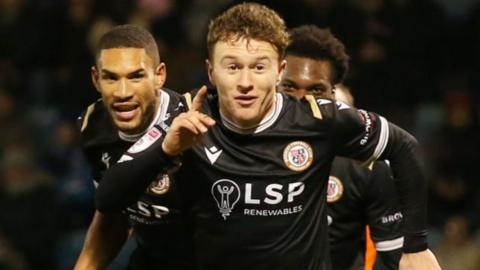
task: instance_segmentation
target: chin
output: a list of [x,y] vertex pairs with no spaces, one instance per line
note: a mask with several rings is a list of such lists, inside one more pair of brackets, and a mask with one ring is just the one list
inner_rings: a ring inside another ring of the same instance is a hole
[[121,131],[128,134],[138,133],[139,125],[135,123],[131,122],[127,122],[115,121],[115,126]]

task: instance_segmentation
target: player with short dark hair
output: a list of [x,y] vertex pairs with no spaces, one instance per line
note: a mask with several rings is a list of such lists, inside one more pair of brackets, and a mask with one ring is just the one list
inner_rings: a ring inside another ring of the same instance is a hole
[[332,66],[331,83],[334,85],[341,83],[344,79],[349,69],[349,64],[350,56],[346,53],[344,44],[339,40],[328,30],[319,30],[318,26],[310,25],[305,25],[290,30],[290,42],[286,50],[286,55],[301,57],[317,60],[328,60]]
[[185,201],[190,206],[196,261],[200,269],[256,269],[330,269],[326,200],[327,182],[332,161],[336,155],[342,155],[369,163],[378,158],[390,160],[396,177],[401,184],[400,194],[406,203],[405,214],[405,240],[403,262],[405,269],[439,269],[435,258],[426,246],[426,184],[416,152],[418,145],[414,138],[379,115],[356,109],[331,100],[310,98],[299,101],[276,92],[276,85],[287,63],[282,58],[287,42],[274,42],[287,34],[284,22],[273,10],[259,4],[243,3],[231,8],[211,22],[208,32],[214,32],[240,21],[243,25],[229,31],[212,45],[207,63],[210,81],[216,87],[208,92],[204,86],[195,94],[193,101],[186,100],[190,110],[175,118],[165,135],[150,144],[140,141],[125,153],[121,161],[107,171],[98,189],[96,203],[98,209],[105,212],[116,211],[130,201],[119,195],[134,192],[133,188],[145,187],[152,176],[170,166],[176,166],[175,157],[181,158],[182,164],[178,172]]
[[128,24],[126,25],[120,25],[115,27],[113,31],[109,31],[102,36],[99,40],[96,49],[96,60],[98,61],[101,56],[102,49],[103,50],[115,48],[143,48],[146,54],[150,57],[153,62],[153,66],[158,66],[161,62],[158,48],[157,44],[153,36],[147,31],[137,26]]
[[[102,36],[99,43],[95,65],[92,69],[92,81],[103,98],[90,105],[81,118],[81,135],[82,147],[93,170],[93,182],[97,185],[105,170],[115,163],[132,144],[146,134],[145,140],[161,135],[152,126],[157,125],[167,128],[179,107],[180,95],[163,87],[166,77],[166,67],[160,60],[156,42],[150,33],[144,29],[133,25],[122,25],[114,28]],[[96,211],[75,269],[105,269],[115,257],[128,237],[130,228],[137,245],[130,259],[129,269],[191,269],[192,255],[189,235],[182,221],[179,196],[177,192],[177,182],[171,181],[171,175],[161,170],[150,179],[149,187],[143,188],[121,213],[101,213]]]
[[[384,162],[377,162],[369,164],[369,168],[363,168],[357,162],[344,158],[336,157],[332,165],[327,191],[329,235],[333,269],[361,269],[365,264],[366,247],[365,230],[367,224],[380,258],[377,265],[382,269],[397,269],[403,243],[400,231],[400,224],[402,217],[393,180],[388,165]],[[310,95],[321,98],[335,99],[353,107],[353,98],[347,87],[340,85],[348,69],[348,56],[342,43],[332,35],[329,30],[310,25],[306,25],[291,29],[291,40],[286,52],[287,67],[280,82],[278,89],[299,99],[306,95]]]

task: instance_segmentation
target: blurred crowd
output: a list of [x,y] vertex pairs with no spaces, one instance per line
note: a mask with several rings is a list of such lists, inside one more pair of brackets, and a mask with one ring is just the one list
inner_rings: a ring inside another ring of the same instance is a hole
[[[94,190],[88,167],[79,148],[76,118],[84,108],[100,97],[91,84],[90,68],[94,61],[94,47],[99,36],[116,24],[133,23],[149,28],[157,40],[168,71],[167,87],[182,92],[207,83],[204,61],[206,55],[205,36],[209,18],[238,1],[228,0],[41,0],[0,0],[0,269],[70,269],[80,250],[85,232],[92,216]],[[271,0],[257,1],[276,9],[285,19],[288,27],[293,27],[307,23],[330,28],[333,33],[344,42],[351,57],[351,68],[346,84],[351,87],[358,107],[378,112],[413,133],[423,145],[425,165],[430,183],[429,211],[430,243],[444,269],[479,269],[480,247],[480,182],[476,171],[480,146],[480,4],[473,1],[461,1],[467,8],[461,9],[432,0]]]

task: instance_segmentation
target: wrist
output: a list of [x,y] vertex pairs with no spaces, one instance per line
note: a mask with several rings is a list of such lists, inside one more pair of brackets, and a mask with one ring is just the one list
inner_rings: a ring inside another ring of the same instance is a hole
[[180,154],[176,154],[171,151],[169,153],[168,148],[169,147],[166,148],[164,143],[162,143],[161,148],[160,146],[159,151],[156,151],[157,153],[158,158],[163,161],[167,168],[168,169],[176,168],[180,166],[181,164],[180,158]]
[[168,145],[167,145],[164,140],[161,145],[161,151],[162,151],[164,155],[171,157],[174,157],[178,155],[180,153],[175,153],[173,150],[169,149]]
[[417,233],[411,233],[405,234],[404,238],[403,253],[415,253],[423,251],[427,249],[428,249],[427,236],[427,231],[425,230]]

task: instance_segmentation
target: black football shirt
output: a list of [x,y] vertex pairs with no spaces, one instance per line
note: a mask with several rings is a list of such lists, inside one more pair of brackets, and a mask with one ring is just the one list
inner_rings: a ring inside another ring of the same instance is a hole
[[[402,248],[403,240],[400,230],[402,216],[396,188],[390,169],[386,162],[375,162],[367,167],[362,167],[355,161],[337,156],[333,162],[328,183],[327,195],[329,232],[333,269],[363,269],[365,252],[365,228],[368,224],[377,252],[386,252]],[[392,266],[383,264],[381,269],[398,269],[398,261],[393,261]]]
[[[365,112],[361,116],[345,104],[326,99],[295,101],[279,92],[273,112],[253,129],[243,129],[221,117],[214,97],[205,104],[203,110],[217,121],[217,125],[212,128],[203,139],[203,143],[185,154],[184,163],[179,177],[186,179],[188,196],[195,230],[195,252],[201,269],[330,269],[329,259],[326,200],[327,186],[331,163],[338,150],[355,153],[355,157],[367,160],[373,156],[379,145],[386,142],[386,126],[379,116]],[[357,139],[347,143],[343,137],[352,139],[351,131],[358,132]]]
[[[216,124],[204,135],[202,142],[183,153],[181,167],[178,172],[179,188],[183,201],[188,207],[189,224],[194,228],[194,250],[199,269],[256,269],[330,269],[326,196],[331,165],[335,156],[344,156],[356,159],[368,164],[380,157],[390,159],[395,177],[399,180],[402,198],[408,201],[408,221],[405,227],[409,234],[409,251],[421,250],[425,248],[424,192],[426,187],[415,150],[416,142],[408,133],[389,123],[382,117],[376,114],[352,108],[342,103],[326,99],[315,99],[311,95],[299,101],[277,92],[273,109],[257,126],[247,129],[238,126],[221,116],[218,106],[218,97],[213,89],[202,105],[202,111],[216,120]],[[118,195],[143,185],[136,178],[151,175],[164,169],[169,161],[157,140],[152,146],[140,142],[132,151],[128,150],[123,161],[108,170],[99,186],[96,203],[98,210],[108,212],[129,202]],[[114,181],[121,181],[122,187],[112,185]]]
[[[191,269],[191,249],[190,234],[182,220],[180,199],[177,190],[177,181],[172,181],[172,175],[162,171],[151,184],[146,188],[144,193],[132,204],[125,208],[123,212],[134,230],[133,231],[138,247],[131,259],[129,267],[133,269]],[[88,160],[92,167],[94,183],[98,185],[104,172],[112,165],[116,163],[125,151],[131,147],[133,143],[142,137],[143,140],[153,139],[161,134],[152,126],[156,126],[167,129],[178,110],[178,106],[181,96],[171,90],[163,89],[160,93],[161,102],[152,122],[146,132],[134,136],[125,134],[117,130],[114,126],[107,110],[100,100],[89,106],[81,120],[81,137],[82,147]]]

